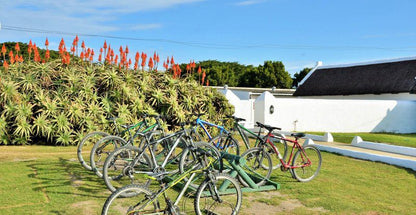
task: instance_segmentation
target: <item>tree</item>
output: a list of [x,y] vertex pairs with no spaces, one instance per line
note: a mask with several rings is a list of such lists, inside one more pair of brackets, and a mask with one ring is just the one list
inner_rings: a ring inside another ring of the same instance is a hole
[[303,80],[306,75],[313,69],[311,68],[304,68],[304,69],[299,72],[300,73],[295,73],[294,76],[293,80],[292,87],[297,88],[299,83]]

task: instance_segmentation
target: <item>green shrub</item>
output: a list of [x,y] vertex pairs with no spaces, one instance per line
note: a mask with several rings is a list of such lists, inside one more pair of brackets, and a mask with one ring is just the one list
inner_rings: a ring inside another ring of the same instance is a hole
[[227,114],[233,114],[233,108],[222,94],[213,89],[200,86],[196,81],[188,79],[175,79],[169,74],[157,72],[136,71],[117,68],[113,66],[83,62],[75,60],[69,65],[62,65],[60,60],[54,60],[43,64],[28,62],[10,65],[8,69],[0,66],[0,144],[35,144],[42,143],[60,145],[76,145],[85,133],[97,130],[109,131],[109,126],[106,122],[105,117],[110,116],[118,116],[120,123],[133,123],[140,120],[143,113],[168,115],[167,124],[173,125],[190,119],[189,114],[201,112],[206,112],[204,118],[217,123]]

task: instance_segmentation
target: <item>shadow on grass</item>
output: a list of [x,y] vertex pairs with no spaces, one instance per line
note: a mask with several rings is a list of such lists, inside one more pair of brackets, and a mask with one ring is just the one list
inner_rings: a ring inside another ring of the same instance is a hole
[[82,196],[96,198],[107,198],[108,194],[103,193],[107,190],[103,180],[97,176],[92,172],[86,170],[77,162],[62,158],[57,159],[59,160],[42,160],[28,161],[26,165],[34,171],[27,177],[34,178],[38,181],[32,184],[33,190],[43,192],[45,196],[49,199],[49,193],[69,195],[74,196]]

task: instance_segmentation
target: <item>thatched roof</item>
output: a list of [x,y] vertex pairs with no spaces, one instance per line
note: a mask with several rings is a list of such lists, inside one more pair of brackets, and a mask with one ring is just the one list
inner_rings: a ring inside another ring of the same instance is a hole
[[376,62],[364,64],[347,65],[326,67],[318,67],[295,91],[294,96],[310,96],[333,95],[345,95],[368,94],[401,93],[405,92],[416,93],[416,58],[411,59],[402,59],[380,62]]

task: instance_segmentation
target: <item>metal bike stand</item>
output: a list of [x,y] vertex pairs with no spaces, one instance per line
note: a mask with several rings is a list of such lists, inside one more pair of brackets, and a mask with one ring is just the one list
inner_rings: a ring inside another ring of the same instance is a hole
[[241,166],[245,165],[246,161],[244,158],[237,155],[230,154],[223,152],[221,152],[221,156],[230,164],[232,168],[230,172],[227,173],[231,175],[231,176],[235,178],[238,174],[249,186],[250,187],[243,187],[241,188],[243,192],[256,192],[281,189],[280,188],[280,184],[272,181],[271,180],[267,180],[265,185],[258,186],[255,182],[262,180],[263,178],[260,177],[255,175],[246,173],[242,167]]

